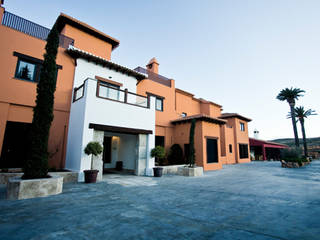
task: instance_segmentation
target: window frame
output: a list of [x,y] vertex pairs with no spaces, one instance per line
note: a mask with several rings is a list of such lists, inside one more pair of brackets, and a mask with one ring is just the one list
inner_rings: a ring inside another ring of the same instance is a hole
[[[39,59],[20,53],[15,51],[13,52],[13,56],[17,57],[16,67],[13,78],[16,79],[24,81],[32,82],[37,84],[40,80],[40,75],[44,60]],[[20,61],[23,61],[35,65],[35,69],[34,73],[33,80],[24,79],[17,76],[20,64]],[[57,64],[56,63],[57,68],[56,79],[58,78],[58,70],[62,69],[62,66]]]
[[[156,111],[160,111],[163,112],[163,98],[157,97],[156,98],[155,105],[155,109]],[[161,109],[158,109],[157,106],[157,101],[161,101]]]
[[[248,148],[249,146],[250,145],[246,144],[239,143],[239,157],[240,159],[244,159],[249,158],[249,152]],[[245,152],[242,152],[243,151]]]
[[232,148],[232,144],[229,144],[229,153],[232,153],[233,152]]
[[[121,89],[119,85],[116,85],[108,82],[102,81],[99,80],[99,97],[100,95],[101,97],[100,92],[101,94],[100,87],[105,87],[107,88],[107,92],[106,96],[102,96],[103,98],[112,99],[110,100],[120,101],[120,91]],[[110,97],[110,89],[117,91],[117,97],[115,98]]]
[[[30,60],[19,57],[18,56],[16,67],[14,78],[21,80],[37,83],[39,82],[40,78],[40,74],[42,66],[38,63],[31,61]],[[20,68],[21,62],[25,62],[25,63],[34,65],[34,71],[32,76],[31,79],[27,79],[19,77],[18,75]]]
[[240,131],[245,132],[246,127],[245,129],[245,123],[241,122],[240,123]]

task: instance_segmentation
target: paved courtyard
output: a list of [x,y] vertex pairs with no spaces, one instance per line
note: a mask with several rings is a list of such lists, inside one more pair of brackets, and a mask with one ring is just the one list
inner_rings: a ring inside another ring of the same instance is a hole
[[248,239],[268,240],[277,239],[298,240],[307,239],[320,239],[320,161],[315,161],[310,165],[300,169],[282,169],[279,162],[255,162],[247,164],[224,166],[224,170],[208,172],[202,177],[191,178],[176,176],[169,176],[158,178],[115,175],[107,175],[102,182],[95,184],[65,184],[63,194],[50,197],[16,201],[5,201],[5,186],[0,186],[0,239],[31,239],[35,240],[62,239],[180,239],[221,239],[225,240]]

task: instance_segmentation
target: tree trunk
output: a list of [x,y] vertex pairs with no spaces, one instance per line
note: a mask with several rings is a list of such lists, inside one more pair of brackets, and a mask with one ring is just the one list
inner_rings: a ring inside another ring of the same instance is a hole
[[308,157],[307,144],[305,130],[304,123],[304,119],[299,119],[301,126],[302,133],[303,137],[304,153],[305,157]]
[[292,103],[289,103],[291,112],[291,116],[293,128],[295,141],[295,146],[298,147],[299,147],[299,140],[297,130],[296,122],[294,106],[296,104]]

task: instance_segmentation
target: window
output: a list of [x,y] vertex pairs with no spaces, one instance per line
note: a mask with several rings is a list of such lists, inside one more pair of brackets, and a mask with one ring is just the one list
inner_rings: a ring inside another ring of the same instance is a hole
[[29,81],[35,82],[39,82],[40,74],[42,66],[41,64],[19,58],[18,61],[16,70],[15,77],[16,78]]
[[99,96],[102,97],[111,99],[115,100],[119,100],[119,96],[120,90],[119,92],[120,87],[121,86],[119,86],[104,82],[100,82],[99,85]]
[[239,144],[239,151],[240,159],[247,158],[248,158],[248,144]]
[[[43,63],[43,60],[38,59],[21,53],[15,52],[13,52],[13,56],[17,57],[18,58],[16,68],[15,75],[14,77],[18,79],[34,82],[39,82],[40,78],[40,75]],[[58,65],[57,66],[57,70],[62,68],[62,66]]]
[[163,136],[155,136],[155,146],[160,146],[164,147],[165,145],[165,137]]
[[163,99],[158,97],[156,97],[156,105],[155,103],[156,107],[155,105],[157,111],[163,111]]
[[232,144],[229,144],[229,153],[232,153]]
[[218,163],[218,148],[217,139],[211,139],[207,138],[207,163]]
[[245,131],[245,124],[244,123],[240,123],[240,129],[241,131]]

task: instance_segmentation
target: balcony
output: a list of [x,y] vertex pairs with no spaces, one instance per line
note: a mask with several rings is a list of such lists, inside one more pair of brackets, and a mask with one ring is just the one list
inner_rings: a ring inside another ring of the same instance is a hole
[[[123,90],[114,87],[109,85],[108,84],[101,81],[98,81],[97,80],[88,78],[86,81],[93,81],[97,81],[97,86],[96,89],[96,97],[99,98],[107,100],[131,105],[139,107],[148,108],[150,108],[150,98],[130,92],[127,89]],[[82,85],[74,89],[73,102],[74,102],[80,99],[84,96],[85,89],[85,84],[82,84]]]
[[[11,28],[42,40],[46,40],[48,35],[50,31],[51,30],[40,25],[25,19],[9,12],[5,11],[3,17],[2,22],[1,24],[7,27]],[[59,39],[59,46],[63,48],[68,48],[69,45],[74,45],[74,39],[68,37],[64,35],[60,34]]]

